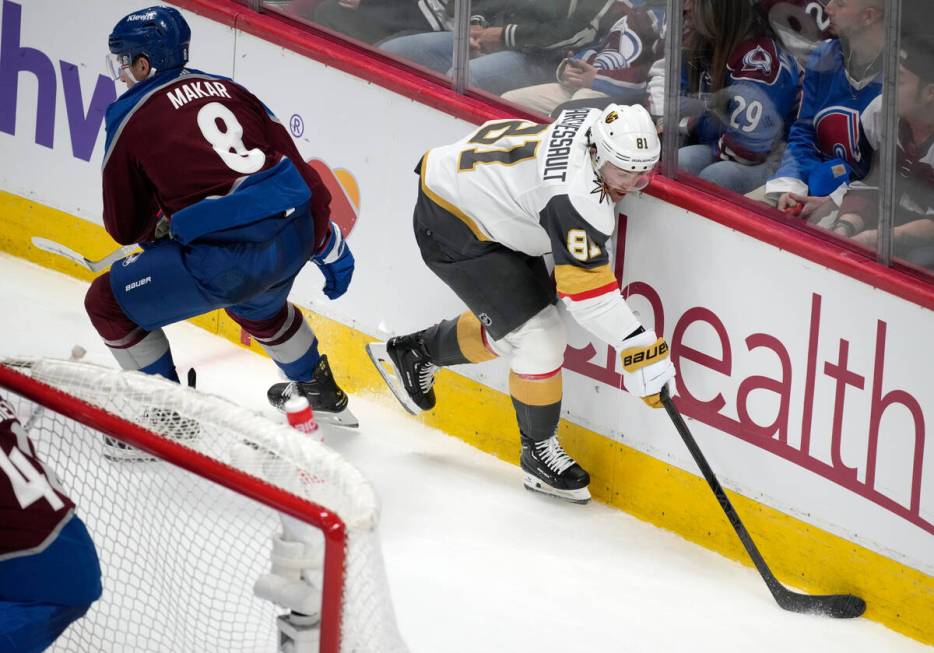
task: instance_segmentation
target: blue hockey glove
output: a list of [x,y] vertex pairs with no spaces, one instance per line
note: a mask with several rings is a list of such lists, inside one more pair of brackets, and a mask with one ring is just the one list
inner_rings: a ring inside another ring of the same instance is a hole
[[353,274],[355,263],[353,255],[345,241],[339,227],[331,221],[328,237],[323,247],[311,259],[320,269],[325,279],[324,292],[327,297],[333,300],[338,298],[345,293],[349,285]]

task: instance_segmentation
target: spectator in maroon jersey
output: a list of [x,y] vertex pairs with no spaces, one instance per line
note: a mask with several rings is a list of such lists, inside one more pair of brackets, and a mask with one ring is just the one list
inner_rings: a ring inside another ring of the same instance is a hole
[[[895,255],[912,263],[934,269],[934,35],[910,35],[903,38],[899,53],[900,63],[897,86],[897,107],[899,118],[896,162],[895,209],[892,235]],[[875,248],[879,237],[878,204],[878,167],[862,184],[853,184],[843,199],[839,216],[831,227],[832,231],[869,248]],[[881,118],[881,96],[875,106],[877,117]],[[881,162],[881,157],[875,156],[875,162]]]
[[54,472],[40,460],[32,443],[9,402],[0,397],[0,652],[37,653],[46,649],[73,622],[83,616],[101,594],[101,572],[94,544],[83,523],[75,513],[75,504],[65,493]]

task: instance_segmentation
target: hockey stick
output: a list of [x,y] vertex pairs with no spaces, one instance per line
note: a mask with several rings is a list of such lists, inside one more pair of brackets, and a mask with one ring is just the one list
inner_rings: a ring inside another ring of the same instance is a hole
[[97,260],[91,260],[61,244],[41,237],[32,237],[32,244],[38,249],[67,258],[93,272],[99,272],[110,267],[115,262],[127,256],[137,249],[137,245],[130,245],[122,246],[101,259]]
[[780,607],[791,612],[826,615],[837,618],[851,618],[858,617],[864,613],[866,605],[862,598],[848,594],[822,595],[810,595],[795,592],[787,588],[778,581],[763,558],[709,465],[678,410],[671,399],[667,385],[661,390],[661,400],[667,412],[751,559]]

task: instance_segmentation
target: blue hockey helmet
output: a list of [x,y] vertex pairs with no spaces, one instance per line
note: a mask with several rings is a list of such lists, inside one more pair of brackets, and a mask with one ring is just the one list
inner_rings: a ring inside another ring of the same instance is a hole
[[130,66],[140,55],[146,56],[151,66],[160,72],[183,66],[187,63],[191,33],[189,25],[177,9],[163,6],[154,6],[131,13],[119,21],[109,35],[109,50],[122,67]]

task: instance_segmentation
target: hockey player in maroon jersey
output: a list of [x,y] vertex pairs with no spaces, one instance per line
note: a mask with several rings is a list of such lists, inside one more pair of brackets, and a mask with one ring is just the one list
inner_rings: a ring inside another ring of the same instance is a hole
[[[660,391],[675,376],[666,341],[641,325],[622,297],[609,261],[608,242],[617,225],[615,205],[629,191],[641,189],[648,183],[660,156],[660,144],[654,123],[645,108],[612,104],[605,109],[567,109],[549,126],[518,120],[490,121],[456,143],[429,150],[419,164],[420,188],[414,216],[415,236],[425,263],[467,304],[468,312],[415,333],[394,337],[385,344],[369,344],[370,355],[390,387],[410,413],[434,408],[433,380],[438,366],[483,362],[501,356],[510,358],[509,386],[520,432],[522,467],[527,488],[578,503],[589,502],[589,474],[561,447],[556,434],[562,403],[562,367],[566,345],[565,325],[556,305],[560,299],[569,313],[587,330],[619,350],[626,388],[654,407],[661,407]],[[554,283],[542,258],[549,252],[555,260]]]
[[111,72],[129,87],[107,110],[103,169],[104,227],[119,244],[140,243],[143,252],[129,256],[91,284],[85,303],[91,321],[122,367],[178,380],[168,341],[162,327],[221,307],[263,346],[290,381],[269,388],[269,401],[278,408],[295,392],[305,394],[321,420],[356,426],[356,420],[347,410],[348,398],[334,381],[326,355],[319,355],[317,339],[299,310],[286,300],[296,275],[310,259],[325,276],[324,294],[335,300],[348,289],[355,262],[339,228],[329,218],[330,195],[317,174],[303,160],[285,128],[255,96],[232,80],[187,68],[190,28],[180,13],[172,7],[152,7],[129,14],[117,23],[109,38]]
[[34,446],[17,417],[11,404],[0,397],[0,652],[37,653],[46,649],[70,624],[84,615],[101,594],[101,572],[95,547],[83,523],[75,513],[75,504],[64,492],[56,476],[38,457]]

